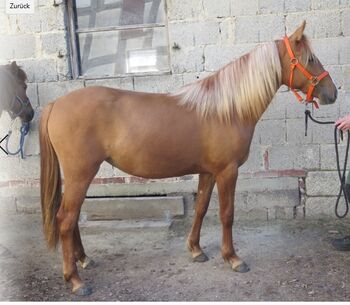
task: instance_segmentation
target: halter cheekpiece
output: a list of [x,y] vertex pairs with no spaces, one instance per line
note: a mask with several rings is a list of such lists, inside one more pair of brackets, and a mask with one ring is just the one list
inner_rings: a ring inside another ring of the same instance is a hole
[[[301,102],[312,103],[315,108],[319,108],[318,104],[313,98],[313,93],[314,89],[323,78],[330,74],[326,71],[322,72],[320,75],[316,76],[312,75],[308,70],[301,65],[299,61],[295,56],[293,52],[291,47],[290,42],[287,36],[284,37],[284,42],[286,46],[288,53],[290,57],[290,70],[289,86],[292,91],[300,103]],[[307,93],[305,101],[300,94],[293,87],[293,81],[294,71],[296,67],[309,81],[309,85]]]

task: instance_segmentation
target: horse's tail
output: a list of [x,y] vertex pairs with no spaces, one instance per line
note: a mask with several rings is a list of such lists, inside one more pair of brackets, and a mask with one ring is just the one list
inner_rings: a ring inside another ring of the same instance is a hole
[[41,118],[39,131],[40,145],[41,169],[40,183],[41,189],[41,200],[44,234],[49,248],[55,249],[59,240],[58,228],[56,218],[57,212],[60,206],[61,198],[61,178],[59,162],[55,151],[52,145],[48,132],[48,122],[53,106],[53,102],[44,108]]

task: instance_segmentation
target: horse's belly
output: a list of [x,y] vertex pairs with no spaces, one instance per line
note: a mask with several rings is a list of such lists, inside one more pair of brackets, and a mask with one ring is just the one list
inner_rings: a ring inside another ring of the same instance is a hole
[[107,159],[108,162],[122,171],[132,175],[148,178],[164,178],[184,175],[197,172],[200,170],[199,161],[199,156],[195,151],[187,149],[188,150],[181,151],[177,148],[153,145],[152,147],[148,146],[143,148],[133,149],[129,146],[128,149],[116,149],[114,153]]

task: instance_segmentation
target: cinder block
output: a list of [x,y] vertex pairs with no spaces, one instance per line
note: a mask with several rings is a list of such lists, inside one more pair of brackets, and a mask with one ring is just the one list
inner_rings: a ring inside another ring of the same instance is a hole
[[339,0],[311,0],[311,9],[315,10],[326,9],[333,10],[338,8],[340,4]]
[[67,54],[68,50],[68,46],[67,44],[65,32],[61,31],[63,32],[52,33],[48,33],[40,35],[42,48],[43,53],[49,55],[53,54],[58,55],[58,54],[65,55]]
[[42,83],[38,84],[39,100],[40,105],[43,106],[57,99],[57,98],[65,95],[72,91],[85,87],[83,81],[78,80],[80,81],[76,81],[56,82]]
[[236,59],[249,52],[254,48],[255,44],[241,44],[233,46],[228,46],[210,45],[206,46],[204,50],[205,64],[205,71],[216,71],[221,68],[228,63]]
[[203,5],[203,0],[195,0],[191,1],[185,0],[170,0],[172,1],[168,1],[168,14],[169,20],[177,20],[192,19],[196,19],[200,18],[204,16]]
[[337,37],[339,38],[332,38],[318,39],[312,40],[312,47],[316,55],[320,61],[323,65],[337,65],[339,62],[339,58],[338,54],[340,50],[341,42],[340,43],[341,38]]
[[345,92],[342,90],[338,90],[338,97],[337,102],[339,103],[340,109],[340,115],[343,116],[350,114],[350,92]]
[[97,174],[96,173],[96,178],[103,178],[107,177],[107,178],[115,176],[114,175],[114,173],[113,166],[106,162],[103,162],[101,165],[99,170]]
[[335,197],[308,197],[306,201],[305,210],[305,218],[308,219],[315,219],[330,218],[334,218],[336,217],[334,211]]
[[[274,208],[269,210],[268,220],[279,219],[294,219],[294,207],[276,207]],[[272,213],[270,213],[270,210],[272,210]]]
[[6,34],[10,33],[9,19],[9,15],[6,15],[4,12],[0,11],[0,33],[2,34]]
[[56,61],[53,59],[36,59],[22,60],[16,61],[24,70],[27,74],[29,82],[49,82],[58,80],[58,75],[56,65]]
[[319,124],[312,126],[313,142],[313,143],[326,144],[334,143],[334,126],[332,125],[320,125]]
[[57,67],[58,81],[64,81],[71,80],[73,79],[70,68],[70,61],[68,55],[69,54],[67,54],[62,57],[57,58],[56,63],[57,63]]
[[[312,110],[312,116],[320,121],[326,122],[330,122],[336,120],[339,116],[339,104],[340,103],[336,102],[334,104],[324,105],[319,104],[319,109],[312,109],[312,107],[308,107]],[[333,129],[333,127],[335,127],[330,124],[328,125],[329,129]],[[313,123],[311,123],[316,127],[319,125]]]
[[[247,201],[247,207],[250,208],[254,207],[265,208],[270,209],[283,208],[287,207],[292,208],[299,204],[299,192],[298,188],[288,190],[271,191],[257,192],[248,192]],[[296,180],[298,178],[293,178]]]
[[22,33],[39,33],[41,30],[41,21],[39,17],[38,19],[38,15],[36,11],[35,14],[26,14],[8,15],[8,18],[10,25],[11,32]]
[[262,0],[258,1],[259,8],[259,13],[261,14],[265,14],[280,13],[284,11],[284,1],[268,0]]
[[[335,148],[334,144],[324,144],[326,145],[321,145],[321,162],[320,162],[322,171],[323,170],[333,170],[333,171],[337,169]],[[343,168],[343,163],[345,158],[346,144],[347,139],[345,137],[345,141],[343,142],[338,146],[339,152],[340,167]]]
[[173,46],[175,42],[180,48],[192,46],[198,46],[210,44],[216,44],[220,39],[220,34],[219,23],[215,21],[199,21],[194,22],[185,22],[169,23],[168,27],[169,29],[170,45]]
[[343,89],[348,92],[350,92],[350,65],[345,65],[342,67],[343,73]]
[[0,221],[2,221],[2,217],[6,217],[6,215],[12,215],[16,214],[16,210],[15,197],[0,197]]
[[310,9],[311,3],[310,5],[310,0],[286,0],[285,2],[284,0],[285,8],[285,12],[294,12],[307,11]]
[[320,154],[318,145],[302,145],[288,144],[286,145],[274,146],[268,149],[269,153],[269,159],[270,169],[318,169],[320,165]]
[[[21,160],[19,156],[6,156],[0,158],[0,181],[10,181],[26,179],[39,179],[39,172],[40,168],[39,164],[40,160],[37,156],[28,157],[23,160]],[[10,148],[13,152],[14,148],[18,148],[17,143],[19,142],[11,142]]]
[[172,46],[175,44],[179,45],[180,48],[182,48],[195,45],[194,44],[194,38],[193,33],[191,27],[192,23],[182,22],[171,22],[168,24],[169,38],[170,46]]
[[[341,35],[340,16],[340,12],[336,10],[327,10],[323,11],[315,11],[304,13],[291,14],[287,15],[286,20],[286,27],[288,35],[292,34],[301,23],[302,20],[306,20],[307,24],[305,30],[305,34],[312,38],[318,38],[337,37]],[[297,0],[298,2],[303,3],[308,2],[303,0]],[[286,1],[285,3],[292,2],[294,1]]]
[[234,32],[235,34],[235,20],[232,18],[225,18],[219,25],[220,29],[221,43],[223,45],[229,45],[233,46],[233,45],[235,41]]
[[344,76],[344,72],[342,68],[344,68],[347,66],[335,65],[328,65],[330,66],[324,65],[324,69],[328,71],[333,81],[333,82],[337,88],[343,88],[345,79]]
[[145,197],[123,198],[102,198],[86,199],[82,207],[82,214],[87,215],[87,220],[100,220],[144,219],[146,218],[151,219],[167,219],[176,216],[184,215],[184,206],[183,197],[177,196],[179,197]]
[[257,124],[256,129],[260,129],[260,136],[261,144],[264,145],[281,145],[286,143],[286,124],[285,120],[262,120]]
[[135,90],[138,91],[148,92],[163,93],[176,92],[179,88],[183,86],[183,82],[182,75],[176,74],[171,75],[167,74],[166,75],[144,76],[134,76],[134,82]]
[[27,158],[34,155],[39,155],[40,151],[39,143],[38,138],[39,140],[39,134],[37,130],[32,127],[28,135],[25,140],[24,151],[24,153],[26,157]]
[[238,209],[239,208],[235,209],[235,220],[263,220],[267,221],[268,219],[268,210],[263,208],[254,208],[250,210]]
[[[64,5],[58,6],[56,7],[51,5],[51,6],[44,7],[40,7],[39,10],[39,15],[41,26],[41,31],[44,32],[49,32],[57,30],[65,30],[66,26],[64,20],[64,15],[65,7]],[[38,18],[38,14],[35,14],[36,18]]]
[[224,17],[231,16],[231,2],[227,0],[220,0],[216,1],[208,0],[203,0],[203,4],[204,12],[205,16],[210,17],[216,18],[220,18]]
[[106,79],[92,80],[87,80],[85,81],[85,85],[86,87],[91,86],[104,86],[118,89],[129,90],[134,90],[132,77],[123,77],[121,78]]
[[[256,0],[243,1],[239,0],[230,0],[231,4],[231,15],[233,16],[252,15],[256,15],[258,11],[258,4]],[[217,5],[216,2],[213,2],[213,5]]]
[[350,36],[350,9],[348,6],[348,9],[343,10],[341,14],[342,16],[342,31],[345,36]]
[[286,104],[286,115],[287,119],[303,119],[305,116],[305,106],[298,102],[298,101],[294,95],[291,91],[289,91],[284,93],[284,96]]
[[286,117],[286,103],[284,98],[286,94],[280,93],[278,92],[273,99],[261,118],[262,120],[273,119],[285,119]]
[[338,173],[335,171],[314,171],[309,172],[306,178],[306,192],[307,196],[336,196],[339,191],[340,183],[338,177]]
[[286,121],[287,125],[287,140],[288,144],[303,144],[312,143],[312,128],[308,128],[307,136],[305,136],[305,123],[304,119],[290,119]]
[[36,197],[26,197],[20,196],[16,198],[16,208],[18,213],[32,214],[35,213],[41,213],[41,209],[40,198]]
[[348,8],[350,4],[350,1],[348,0],[340,0],[339,3],[339,7],[342,8]]
[[286,177],[264,178],[243,178],[239,176],[238,178],[236,192],[246,192],[250,193],[257,192],[266,192],[281,191],[294,190],[298,189],[298,177]]
[[22,35],[0,35],[0,45],[2,46],[0,49],[0,57],[4,59],[18,59],[35,57],[36,51],[36,41],[34,35],[30,34],[26,34]]
[[172,50],[171,61],[172,71],[176,74],[180,73],[197,72],[202,72],[204,69],[204,51],[203,47],[193,47],[195,48],[190,47],[186,48],[185,47],[178,50]]
[[17,179],[19,174],[20,174],[19,169],[19,161],[18,157],[10,157],[3,154],[1,154],[0,161],[0,181],[4,181],[3,182]]
[[37,84],[35,83],[28,83],[26,93],[28,97],[33,108],[35,108],[39,105],[38,98],[38,91]]
[[238,43],[258,42],[262,42],[271,41],[274,39],[283,37],[285,32],[284,29],[284,17],[279,15],[260,15],[258,16],[239,16],[236,18],[235,29],[235,38]]
[[167,182],[162,179],[159,179],[154,182],[142,183],[124,183],[111,185],[101,184],[94,184],[90,185],[88,192],[88,196],[137,196],[169,194],[170,193],[195,193],[197,189],[198,180],[194,179],[193,180],[181,181],[175,183],[173,182]]
[[342,64],[350,64],[350,51],[349,53],[350,45],[350,38],[348,35],[347,37],[343,37],[340,41],[339,58],[339,63]]
[[263,155],[265,151],[265,148],[259,145],[252,145],[250,149],[250,152],[247,161],[241,166],[239,170],[241,173],[248,172],[254,172],[264,170],[264,164]]

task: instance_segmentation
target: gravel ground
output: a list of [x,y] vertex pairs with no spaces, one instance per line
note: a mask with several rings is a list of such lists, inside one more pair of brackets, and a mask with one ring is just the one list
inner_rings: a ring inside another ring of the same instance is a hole
[[224,263],[220,255],[221,228],[217,218],[211,217],[206,219],[203,227],[201,243],[210,260],[205,263],[191,263],[189,254],[185,248],[186,235],[190,227],[190,220],[176,219],[169,228],[162,223],[144,228],[145,223],[140,223],[138,228],[111,222],[88,223],[81,229],[86,251],[96,262],[96,266],[88,270],[80,270],[80,275],[93,289],[93,294],[87,297],[78,297],[71,294],[69,286],[63,280],[61,269],[61,253],[48,251],[43,241],[40,215],[3,215],[0,225],[0,300],[21,301],[68,301],[73,300],[96,301],[285,301],[350,301],[350,252],[338,252],[332,249],[330,240],[343,234],[350,234],[350,224],[349,220],[258,222],[236,222],[234,226],[235,245],[238,253],[250,266],[251,271],[244,274],[232,272],[228,264]]

